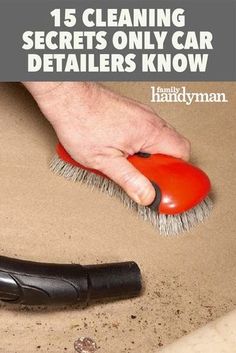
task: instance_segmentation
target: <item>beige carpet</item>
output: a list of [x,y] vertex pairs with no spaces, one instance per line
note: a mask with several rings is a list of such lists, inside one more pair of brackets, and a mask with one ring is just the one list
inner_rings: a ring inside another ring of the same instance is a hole
[[[73,343],[79,336],[89,336],[96,341],[101,353],[154,353],[161,347],[190,332],[236,307],[236,235],[235,198],[236,161],[235,142],[236,120],[236,83],[205,83],[186,84],[187,89],[194,91],[212,91],[225,92],[230,100],[225,104],[196,103],[190,106],[182,104],[152,104],[153,108],[191,140],[193,149],[193,161],[208,173],[214,186],[215,207],[210,219],[190,233],[178,238],[168,239],[159,236],[149,224],[145,223],[123,207],[118,201],[96,191],[92,192],[83,186],[76,185],[52,174],[48,168],[49,161],[54,152],[56,137],[52,129],[42,116],[32,99],[20,85],[1,83],[0,88],[0,169],[1,192],[0,213],[0,254],[32,260],[56,262],[78,262],[85,264],[100,262],[135,260],[141,267],[145,281],[145,293],[137,299],[91,306],[85,309],[70,308],[66,310],[17,308],[5,305],[0,308],[0,352],[32,352],[74,352]],[[124,83],[108,85],[116,91],[146,103],[150,101],[150,83]],[[158,83],[159,87],[172,85]],[[181,87],[183,83],[174,85]]]

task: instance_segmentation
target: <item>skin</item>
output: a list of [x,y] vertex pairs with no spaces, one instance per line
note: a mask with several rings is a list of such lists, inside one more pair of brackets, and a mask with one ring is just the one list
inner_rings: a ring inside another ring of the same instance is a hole
[[135,101],[118,95],[100,85],[92,83],[64,82],[57,83],[49,82],[24,82],[25,86],[30,92],[38,104],[42,112],[52,125],[60,141],[72,158],[86,167],[97,169],[113,180],[123,188],[134,201],[145,206],[151,204],[155,197],[155,191],[150,181],[131,165],[126,159],[128,155],[132,155],[140,151],[152,154],[161,153],[188,160],[190,155],[190,142],[157,115],[147,106]]

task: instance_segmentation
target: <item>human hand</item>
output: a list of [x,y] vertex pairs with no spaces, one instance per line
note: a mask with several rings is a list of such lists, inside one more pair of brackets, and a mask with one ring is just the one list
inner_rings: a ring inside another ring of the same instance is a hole
[[97,84],[72,82],[56,83],[29,82],[25,84],[36,100],[43,113],[53,126],[61,143],[74,160],[87,167],[99,170],[121,186],[134,201],[145,206],[151,204],[155,197],[155,191],[150,181],[137,170],[128,162],[127,157],[140,151],[152,154],[159,153],[170,155],[187,160],[190,154],[190,143],[173,128],[153,112],[151,108],[128,98],[122,97]]

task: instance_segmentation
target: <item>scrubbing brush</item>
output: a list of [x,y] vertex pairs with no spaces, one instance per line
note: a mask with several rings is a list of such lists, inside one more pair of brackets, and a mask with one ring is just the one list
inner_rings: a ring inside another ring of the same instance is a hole
[[210,180],[206,174],[198,168],[178,158],[160,154],[151,155],[146,153],[139,153],[128,157],[129,162],[152,182],[156,192],[156,196],[154,202],[149,206],[143,206],[139,205],[128,196],[123,189],[99,171],[85,167],[73,160],[61,144],[59,142],[56,148],[56,154],[51,162],[50,167],[55,173],[63,176],[68,179],[85,183],[92,187],[97,187],[102,191],[119,198],[125,206],[134,210],[145,220],[149,220],[154,227],[158,229],[161,234],[166,235],[176,235],[185,231],[189,231],[192,227],[201,222],[208,216],[212,207],[212,202],[208,195],[211,188]]

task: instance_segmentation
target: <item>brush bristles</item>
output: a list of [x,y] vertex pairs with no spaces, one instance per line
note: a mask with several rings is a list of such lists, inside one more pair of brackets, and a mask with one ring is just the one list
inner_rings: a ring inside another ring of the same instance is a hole
[[148,221],[163,235],[177,235],[185,231],[188,231],[197,224],[204,221],[204,219],[208,217],[212,207],[212,200],[208,197],[195,207],[190,210],[178,215],[169,215],[159,214],[147,207],[139,205],[132,200],[124,191],[121,187],[116,184],[111,180],[85,170],[67,163],[55,155],[50,164],[50,169],[55,173],[75,182],[80,182],[84,183],[92,188],[96,187],[110,196],[115,196],[123,203],[125,207],[129,208],[137,212],[143,219]]

